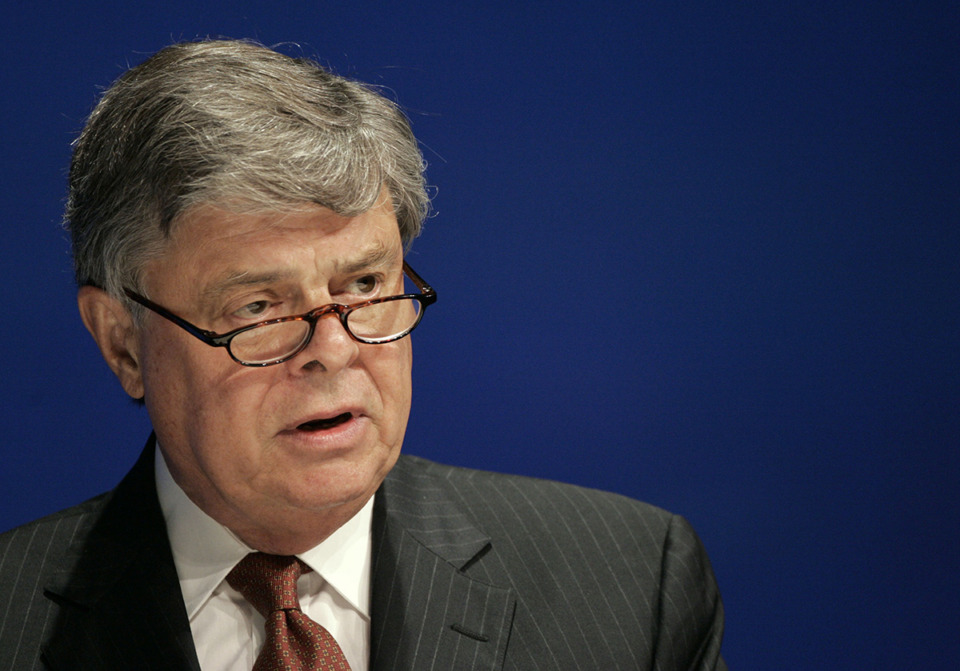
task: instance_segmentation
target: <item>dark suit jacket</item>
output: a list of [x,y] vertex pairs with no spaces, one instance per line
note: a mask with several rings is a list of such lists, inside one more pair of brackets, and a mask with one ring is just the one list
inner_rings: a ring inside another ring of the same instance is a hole
[[[404,455],[376,495],[373,519],[372,669],[505,669],[726,669],[719,656],[723,610],[707,557],[689,525],[681,518],[624,497],[546,481],[453,468]],[[131,472],[112,493],[0,535],[0,671],[44,669],[131,670],[199,668],[154,483],[152,439]]]

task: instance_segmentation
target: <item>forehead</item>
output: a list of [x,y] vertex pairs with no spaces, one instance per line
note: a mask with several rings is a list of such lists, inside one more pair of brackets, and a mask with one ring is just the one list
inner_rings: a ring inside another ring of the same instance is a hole
[[327,273],[343,272],[358,266],[401,261],[402,245],[396,218],[388,198],[384,203],[357,216],[344,216],[317,205],[305,205],[294,210],[282,212],[239,213],[211,205],[198,206],[187,213],[178,221],[161,256],[146,265],[146,279],[150,285],[189,280],[194,286],[207,283],[230,274],[241,274],[270,267],[292,273],[316,272]]

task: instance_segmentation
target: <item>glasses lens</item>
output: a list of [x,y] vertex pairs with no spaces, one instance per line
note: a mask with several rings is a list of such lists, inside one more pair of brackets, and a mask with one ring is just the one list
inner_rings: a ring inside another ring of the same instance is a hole
[[409,333],[418,323],[421,315],[421,304],[419,300],[408,298],[397,298],[355,309],[348,314],[347,321],[349,329],[356,337],[371,341],[384,341],[393,339]]
[[298,349],[309,338],[310,328],[309,322],[299,319],[264,325],[239,333],[230,342],[230,351],[236,359],[249,364],[260,364],[272,362],[285,357]]
[[[229,349],[234,358],[244,363],[254,365],[268,364],[288,357],[304,345],[310,335],[310,323],[300,318],[276,323],[262,325],[240,333],[231,339]],[[418,324],[422,311],[421,302],[416,299],[399,297],[352,310],[347,315],[347,325],[350,332],[357,338],[370,343],[385,342],[404,336]]]

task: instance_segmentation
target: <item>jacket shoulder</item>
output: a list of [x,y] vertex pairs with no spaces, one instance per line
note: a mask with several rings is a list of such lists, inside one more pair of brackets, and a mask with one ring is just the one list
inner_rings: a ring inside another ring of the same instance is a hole
[[104,493],[75,506],[53,513],[4,532],[0,536],[0,586],[7,587],[7,576],[11,571],[18,572],[18,564],[27,564],[38,560],[43,563],[48,563],[49,556],[70,546],[73,540],[82,535],[85,530],[90,528],[99,516],[100,512],[110,497],[110,493]]
[[444,495],[456,502],[483,528],[502,527],[505,533],[553,532],[560,538],[581,534],[593,529],[597,537],[607,535],[616,538],[618,544],[629,543],[631,537],[648,552],[652,543],[660,547],[676,520],[673,514],[656,506],[618,494],[556,481],[441,464],[417,457],[407,456],[399,465],[403,471],[442,488]]
[[71,551],[78,539],[86,537],[99,519],[101,510],[110,495],[101,495],[76,506],[52,514],[0,534],[0,613],[18,613],[16,621],[11,615],[0,624],[0,669],[29,669],[40,668],[39,655],[40,646],[53,622],[53,604],[45,595],[45,586],[59,573],[70,571],[76,559]]
[[[406,457],[398,464],[397,481],[404,484],[407,500],[439,500],[455,506],[488,537],[490,546],[485,556],[463,568],[464,573],[489,584],[508,586],[519,599],[511,642],[519,667],[535,668],[545,659],[551,668],[654,668],[725,669],[719,653],[723,627],[723,608],[706,552],[692,527],[682,518],[658,507],[620,495],[553,481],[443,465],[415,457]],[[558,650],[565,647],[570,658],[565,660]]]

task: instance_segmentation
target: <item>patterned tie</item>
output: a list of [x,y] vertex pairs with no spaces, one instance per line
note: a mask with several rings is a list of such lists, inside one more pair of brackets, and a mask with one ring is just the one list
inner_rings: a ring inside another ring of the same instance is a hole
[[300,575],[312,570],[295,557],[271,555],[257,552],[248,555],[227,575],[227,582],[244,596],[266,620],[266,641],[253,667],[253,671],[350,671],[349,665],[340,647],[326,629],[306,616],[301,610],[297,594],[297,581]]

